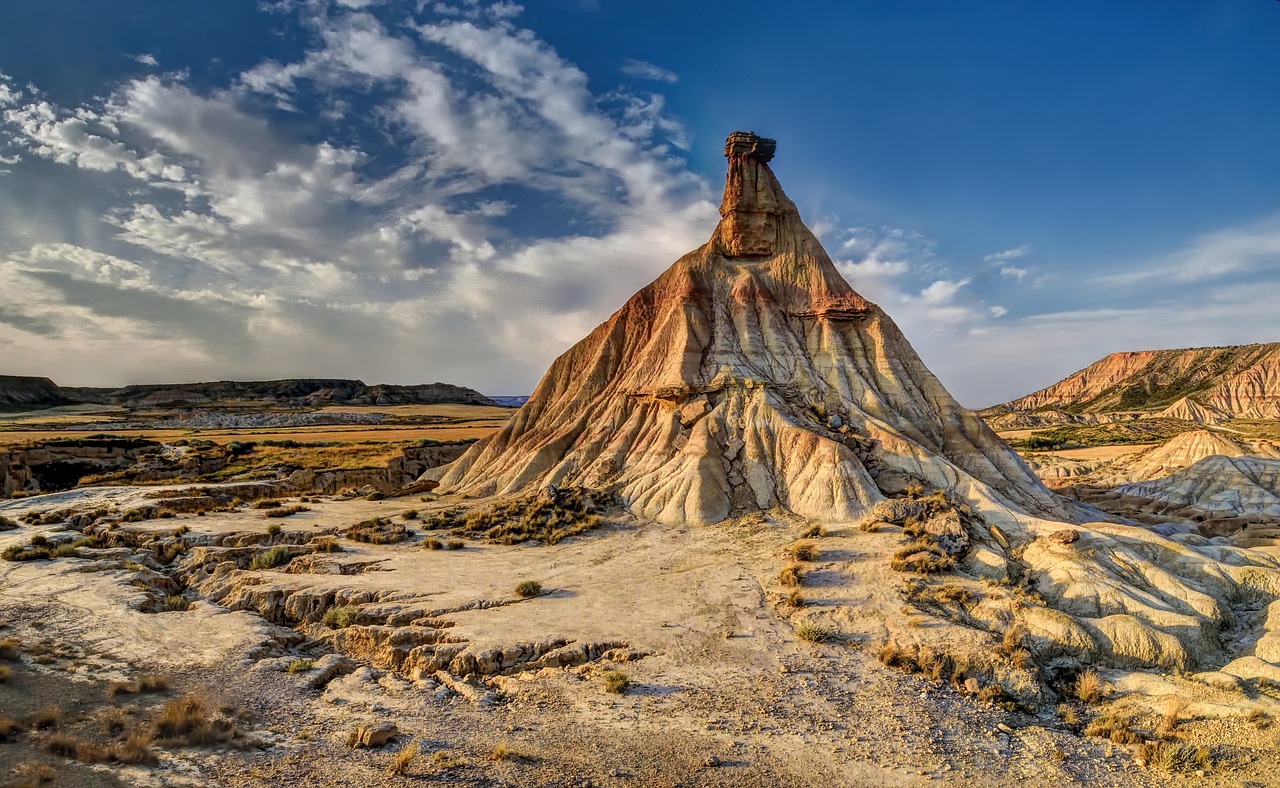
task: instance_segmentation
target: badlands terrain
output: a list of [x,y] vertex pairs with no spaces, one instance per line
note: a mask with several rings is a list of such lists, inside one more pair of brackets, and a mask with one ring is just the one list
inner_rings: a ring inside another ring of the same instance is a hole
[[1131,354],[980,416],[959,405],[924,365],[889,316],[845,283],[769,169],[774,141],[738,132],[725,143],[728,170],[720,220],[706,245],[687,254],[554,363],[527,403],[513,413],[459,390],[429,403],[355,391],[335,398],[227,384],[211,394],[172,387],[74,400],[43,384],[14,384],[0,508],[0,779],[12,785],[818,785],[1274,785],[1280,769],[1280,561],[1270,535],[1276,476],[1265,347]]

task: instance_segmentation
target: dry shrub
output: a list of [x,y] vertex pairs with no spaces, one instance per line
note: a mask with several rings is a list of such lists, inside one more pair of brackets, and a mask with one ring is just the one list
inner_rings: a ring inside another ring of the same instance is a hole
[[402,776],[407,774],[414,761],[419,753],[419,748],[417,742],[411,742],[400,750],[391,760],[389,767],[389,771],[395,775]]
[[5,716],[0,716],[0,744],[9,741],[23,730],[23,726],[15,719]]
[[31,727],[37,730],[43,730],[56,728],[62,717],[61,709],[56,705],[47,705],[33,714],[30,720]]
[[823,526],[819,524],[814,524],[803,531],[800,535],[800,539],[813,538],[818,538],[826,536],[826,532]]
[[1063,724],[1073,729],[1079,725],[1079,715],[1075,706],[1068,703],[1058,704],[1057,713]]
[[46,764],[33,761],[29,761],[18,765],[10,774],[9,780],[4,784],[6,788],[37,788],[41,786],[53,784],[57,774],[54,769]]
[[444,544],[441,540],[434,538],[427,538],[423,540],[422,547],[429,550],[440,550],[444,549]]
[[780,574],[780,583],[785,587],[789,587],[793,588],[801,586],[803,582],[805,573],[803,568],[797,564],[790,564],[783,569]]
[[615,500],[609,494],[575,487],[504,502],[487,509],[475,509],[464,513],[461,509],[452,509],[434,513],[423,518],[423,527],[429,530],[446,530],[474,536],[483,536],[488,542],[509,545],[532,541],[552,546],[565,538],[594,529],[604,523],[600,511]]
[[539,595],[543,589],[539,582],[531,580],[526,580],[519,583],[514,590],[516,595],[521,598],[530,598]]
[[1181,741],[1156,741],[1143,743],[1138,752],[1138,756],[1147,763],[1150,768],[1167,773],[1185,773],[1208,769],[1210,765],[1210,753],[1207,748],[1195,746]]
[[312,544],[317,552],[326,553],[334,553],[343,552],[343,549],[335,538],[327,536],[312,540]]
[[21,651],[21,644],[17,637],[6,637],[0,640],[0,660],[15,661],[18,659]]
[[1179,697],[1170,697],[1166,705],[1166,709],[1155,731],[1156,738],[1168,738],[1172,736],[1183,713],[1188,705],[1187,701]]
[[354,525],[347,529],[344,535],[354,541],[376,544],[389,544],[401,542],[407,540],[410,535],[405,525],[390,520],[386,518],[377,517]]
[[354,624],[358,616],[358,611],[354,606],[342,605],[336,605],[326,610],[321,620],[324,625],[336,629],[344,628]]
[[306,658],[297,658],[290,662],[285,669],[287,673],[294,674],[311,670],[315,664],[314,660]]
[[235,736],[235,727],[230,721],[219,718],[213,713],[207,700],[201,695],[191,694],[166,702],[153,725],[153,732],[156,738],[163,741],[183,743],[196,746],[228,741]]
[[45,749],[52,754],[67,758],[78,760],[85,763],[97,763],[111,759],[111,752],[107,747],[82,738],[59,733],[55,733],[48,738],[45,743]]
[[258,510],[264,510],[278,508],[282,506],[282,501],[275,499],[261,499],[256,501],[252,504],[251,508]]
[[807,605],[807,601],[799,590],[793,590],[787,595],[786,600],[787,604],[796,608],[802,608]]
[[294,505],[289,507],[267,510],[264,515],[267,518],[285,518],[293,515],[310,511],[309,507],[298,505]]
[[819,550],[813,543],[800,541],[790,546],[787,552],[791,559],[795,561],[815,561],[819,556]]
[[603,686],[606,692],[614,694],[625,694],[632,684],[629,678],[623,671],[611,670],[603,674]]
[[797,636],[804,640],[814,643],[825,643],[836,638],[835,630],[814,622],[805,621],[796,627],[796,632]]
[[1084,731],[1085,735],[1106,739],[1117,745],[1130,745],[1139,743],[1143,741],[1143,737],[1134,730],[1134,720],[1132,713],[1113,709],[1107,713],[1096,718],[1087,725]]
[[151,764],[154,760],[154,755],[150,748],[153,740],[150,731],[136,731],[129,734],[124,741],[113,744],[111,750],[112,759],[121,764]]
[[463,757],[452,751],[448,750],[440,750],[433,753],[429,759],[428,762],[431,767],[438,770],[446,770],[456,768],[467,765],[467,760]]
[[0,665],[0,684],[8,683],[12,675],[12,670],[9,666]]
[[1073,686],[1073,691],[1076,698],[1086,704],[1095,704],[1103,697],[1103,684],[1099,675],[1096,670],[1090,669],[1081,673],[1076,679]]
[[292,549],[282,545],[270,547],[270,548],[253,556],[249,564],[249,570],[263,570],[276,568],[287,564],[292,561],[295,556]]
[[864,532],[873,533],[879,532],[892,524],[876,519],[869,518],[864,520],[859,524],[859,529]]
[[1255,707],[1251,709],[1246,718],[1248,722],[1259,728],[1265,728],[1269,726],[1271,719],[1269,714],[1263,710]]
[[491,754],[492,761],[511,761],[518,762],[530,760],[529,756],[515,749],[505,742],[500,742],[494,749]]
[[931,536],[921,536],[894,551],[889,565],[896,571],[913,572],[919,574],[930,574],[946,571],[955,566],[955,558],[947,554]]

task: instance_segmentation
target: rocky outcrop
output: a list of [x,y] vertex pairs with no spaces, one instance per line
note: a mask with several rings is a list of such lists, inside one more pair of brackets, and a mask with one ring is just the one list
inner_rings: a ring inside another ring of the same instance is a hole
[[1123,411],[1163,411],[1163,415],[1208,424],[1230,418],[1268,419],[1280,418],[1280,343],[1236,346],[1114,353],[1044,389],[983,412],[985,416],[997,417],[1014,412],[1033,412],[1051,409],[1077,414]]
[[821,520],[857,520],[884,497],[915,481],[1045,516],[1076,520],[1089,515],[1050,493],[1022,462],[979,418],[956,403],[927,369],[888,315],[848,286],[766,164],[773,145],[753,135],[734,134],[726,146],[728,168],[720,221],[707,244],[683,257],[577,345],[556,360],[528,402],[500,432],[480,442],[439,476],[443,489],[482,497],[557,484],[616,490],[636,514],[667,523],[708,523],[746,512],[778,507]]
[[0,450],[0,497],[7,497],[19,492],[46,492],[68,489],[76,486],[81,478],[106,471],[130,467],[143,457],[159,450],[160,444],[148,440],[133,438],[87,438],[75,440],[40,442]]
[[1254,457],[1214,455],[1201,460],[1175,473],[1157,479],[1119,486],[1116,490],[1123,494],[1178,506],[1193,506],[1198,510],[1217,517],[1249,515],[1280,517],[1280,459],[1262,459]]

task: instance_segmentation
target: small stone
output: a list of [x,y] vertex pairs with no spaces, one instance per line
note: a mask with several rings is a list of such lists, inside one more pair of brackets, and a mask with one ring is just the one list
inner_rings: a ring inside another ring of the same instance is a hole
[[1072,529],[1062,529],[1049,534],[1048,539],[1054,542],[1065,545],[1071,544],[1079,539],[1079,532]]
[[391,722],[381,722],[368,725],[360,726],[357,730],[356,739],[359,747],[366,748],[379,748],[395,737],[398,732],[397,726]]
[[970,677],[965,680],[964,685],[965,690],[970,694],[975,695],[979,693],[981,688],[980,683],[975,677]]
[[1014,732],[1012,728],[1007,725],[1003,723],[998,723],[996,729],[1002,732],[1008,734],[1013,734]]

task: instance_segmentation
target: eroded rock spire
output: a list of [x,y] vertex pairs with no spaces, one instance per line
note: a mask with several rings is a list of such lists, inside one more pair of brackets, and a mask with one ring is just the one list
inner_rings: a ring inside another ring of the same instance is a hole
[[720,212],[722,219],[716,232],[722,252],[727,257],[769,256],[777,252],[782,214],[796,210],[794,204],[786,197],[768,165],[776,151],[776,141],[748,132],[735,131],[727,138],[724,151],[728,161],[726,184]]

